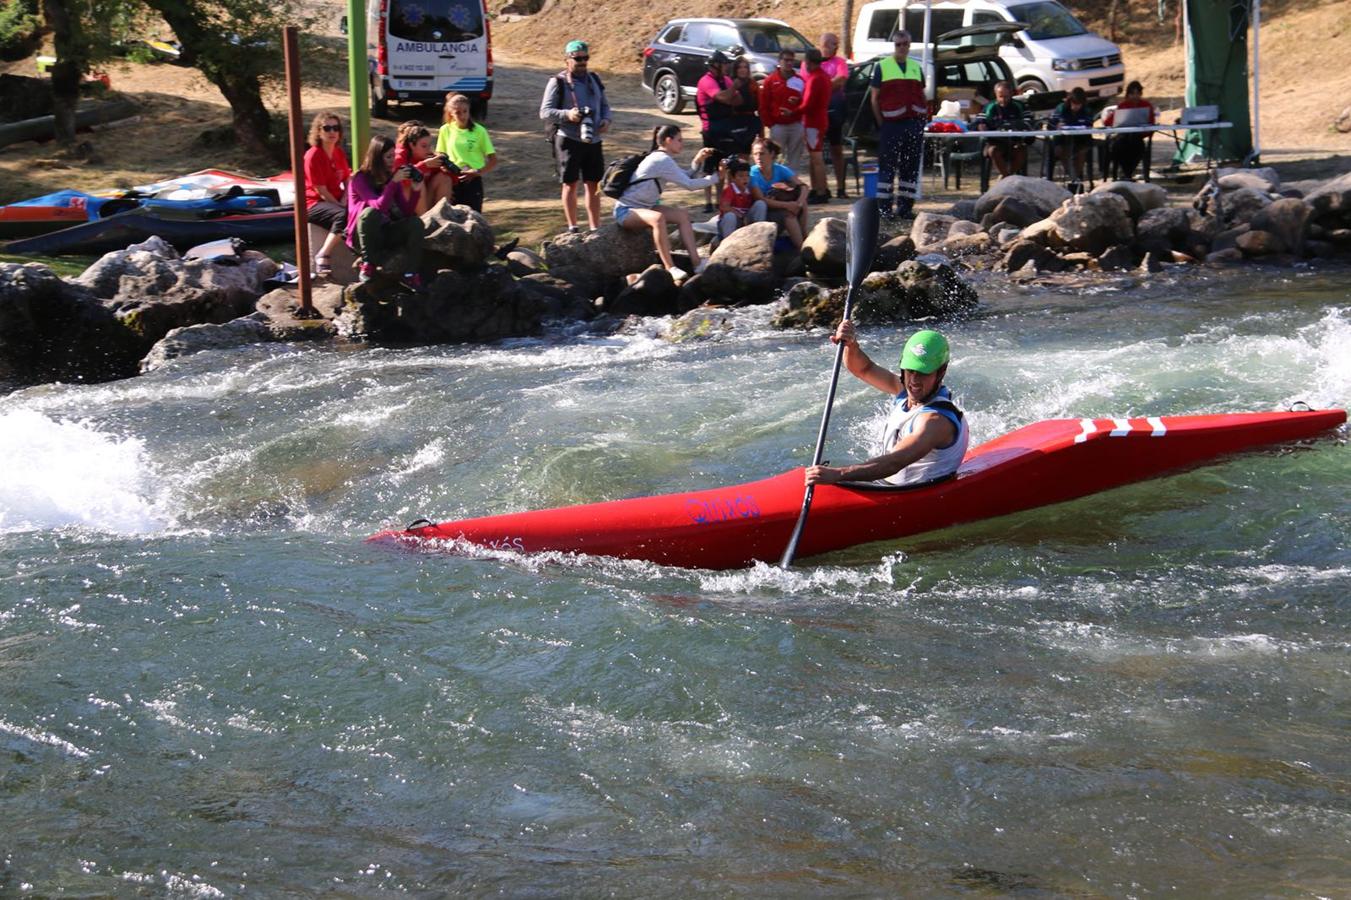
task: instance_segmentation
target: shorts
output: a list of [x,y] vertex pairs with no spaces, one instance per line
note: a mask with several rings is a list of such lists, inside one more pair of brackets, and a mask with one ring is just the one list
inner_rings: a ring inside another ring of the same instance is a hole
[[307,221],[319,227],[327,228],[330,233],[338,235],[345,235],[347,222],[347,206],[324,201],[320,201],[307,209]]
[[826,132],[826,143],[833,147],[840,147],[843,142],[843,127],[846,117],[846,110],[842,103],[838,104],[833,99],[829,109],[829,117]]
[[804,143],[806,148],[809,153],[823,152],[824,147],[825,129],[810,127],[804,128]]
[[588,144],[568,138],[560,133],[555,138],[555,156],[558,164],[559,180],[561,184],[573,184],[580,180],[587,183],[599,183],[603,177],[605,169],[603,150],[601,143]]
[[624,221],[630,213],[632,208],[618,203],[614,208],[613,213],[615,221],[617,225],[622,225]]
[[716,125],[702,133],[703,146],[713,148],[716,152],[706,157],[702,165],[702,170],[705,175],[717,173],[721,160],[737,153],[735,138],[730,121]]

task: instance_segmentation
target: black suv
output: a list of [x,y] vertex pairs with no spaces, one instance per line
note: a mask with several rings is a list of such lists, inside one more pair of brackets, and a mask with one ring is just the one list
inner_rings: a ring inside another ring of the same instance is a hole
[[775,70],[780,50],[790,50],[801,56],[814,45],[785,22],[769,19],[680,18],[669,21],[643,51],[643,83],[653,94],[658,107],[665,113],[680,113],[687,100],[694,100],[698,82],[706,71],[706,62],[713,52],[720,50],[730,57],[743,56],[749,58],[753,77],[760,79]]

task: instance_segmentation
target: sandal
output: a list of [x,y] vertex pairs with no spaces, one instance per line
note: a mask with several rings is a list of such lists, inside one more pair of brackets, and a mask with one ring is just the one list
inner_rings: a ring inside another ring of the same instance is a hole
[[329,277],[332,273],[330,258],[326,256],[318,255],[314,257],[314,277]]

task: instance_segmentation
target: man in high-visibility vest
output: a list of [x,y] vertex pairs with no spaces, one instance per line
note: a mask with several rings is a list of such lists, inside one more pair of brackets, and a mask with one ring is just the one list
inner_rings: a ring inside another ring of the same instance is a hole
[[[882,215],[889,218],[910,216],[917,196],[924,127],[928,116],[921,63],[908,58],[912,37],[906,30],[899,30],[892,35],[894,55],[879,60],[873,71],[870,93],[872,110],[879,127],[879,153],[877,199]],[[893,179],[897,183],[893,195]]]

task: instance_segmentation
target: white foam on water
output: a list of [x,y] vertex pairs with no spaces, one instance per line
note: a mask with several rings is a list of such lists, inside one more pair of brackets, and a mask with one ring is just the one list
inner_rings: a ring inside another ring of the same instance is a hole
[[165,529],[167,517],[154,498],[143,441],[135,438],[123,438],[98,430],[85,422],[53,419],[29,409],[0,413],[0,455],[4,468],[4,478],[0,480],[0,534],[72,526],[113,533],[140,534]]

